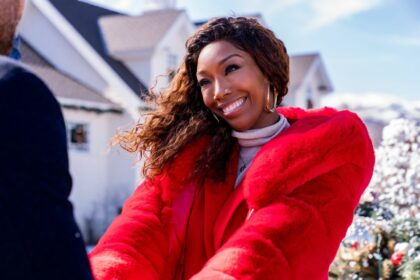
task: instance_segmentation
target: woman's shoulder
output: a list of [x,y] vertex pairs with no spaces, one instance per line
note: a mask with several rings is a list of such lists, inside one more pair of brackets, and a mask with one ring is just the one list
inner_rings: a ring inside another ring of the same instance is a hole
[[365,142],[371,145],[371,141],[366,127],[357,114],[348,110],[338,110],[326,107],[317,109],[305,110],[300,108],[286,107],[279,108],[279,113],[285,116],[291,125],[282,135],[286,136],[282,141],[288,140],[293,141],[295,145],[312,146],[327,145],[350,146],[357,141]]
[[337,122],[365,127],[363,123],[356,113],[352,112],[348,110],[338,110],[330,107],[326,107],[306,110],[301,108],[295,107],[281,107],[277,109],[279,113],[286,117],[290,124],[294,124],[297,122],[302,123],[308,126],[308,128],[316,124],[320,124],[329,123],[334,124]]
[[[349,111],[339,111],[329,108],[305,111],[297,108],[282,108],[278,111],[289,120],[291,126],[264,146],[256,156],[252,165],[248,171],[246,183],[246,196],[251,197],[257,205],[274,198],[273,194],[282,195],[290,193],[303,184],[317,178],[323,174],[330,173],[345,165],[351,168],[356,168],[369,179],[373,171],[374,158],[373,147],[365,126],[357,115]],[[260,184],[264,181],[264,186],[252,189],[252,185]],[[281,182],[281,188],[279,188],[279,182]]]

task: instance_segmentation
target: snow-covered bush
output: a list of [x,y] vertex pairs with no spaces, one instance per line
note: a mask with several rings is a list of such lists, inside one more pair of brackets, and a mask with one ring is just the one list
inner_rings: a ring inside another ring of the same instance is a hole
[[383,133],[383,140],[376,152],[376,162],[373,176],[369,186],[362,198],[362,202],[370,201],[375,202],[386,207],[391,210],[393,214],[401,218],[415,217],[420,218],[420,126],[419,121],[403,119],[397,119],[391,121],[389,125],[384,128]]

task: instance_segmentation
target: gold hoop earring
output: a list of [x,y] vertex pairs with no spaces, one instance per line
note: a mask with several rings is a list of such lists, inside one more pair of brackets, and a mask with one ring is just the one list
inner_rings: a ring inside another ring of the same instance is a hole
[[267,112],[275,113],[274,112],[276,111],[277,103],[278,94],[276,90],[274,88],[273,97],[274,101],[272,106],[270,108],[270,96],[271,94],[270,85],[268,85],[267,95],[265,108]]

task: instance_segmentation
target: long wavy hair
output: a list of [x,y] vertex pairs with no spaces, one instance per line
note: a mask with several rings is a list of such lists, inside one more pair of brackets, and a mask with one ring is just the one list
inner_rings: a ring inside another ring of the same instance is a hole
[[139,153],[140,157],[145,157],[145,164],[142,171],[145,178],[152,178],[156,175],[161,173],[165,165],[171,164],[176,156],[187,144],[196,139],[207,135],[210,139],[208,146],[197,161],[193,174],[202,176],[201,179],[210,176],[216,180],[223,181],[226,177],[226,168],[229,157],[236,141],[231,135],[231,127],[222,119],[218,122],[204,103],[196,75],[198,57],[203,48],[212,42],[224,40],[251,55],[262,72],[267,77],[271,84],[278,93],[278,105],[287,93],[289,77],[289,58],[283,42],[276,37],[273,32],[263,26],[255,19],[242,17],[213,18],[193,34],[186,42],[186,54],[181,65],[165,93],[156,96],[154,100],[156,104],[155,110],[148,114],[144,123],[139,123],[133,128],[116,136],[117,141],[126,151]]

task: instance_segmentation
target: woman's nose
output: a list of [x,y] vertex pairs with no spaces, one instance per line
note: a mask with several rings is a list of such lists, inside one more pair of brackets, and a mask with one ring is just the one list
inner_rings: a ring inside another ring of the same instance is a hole
[[225,96],[230,94],[231,92],[227,83],[221,81],[217,81],[215,86],[214,99],[217,100],[221,100],[226,97]]

